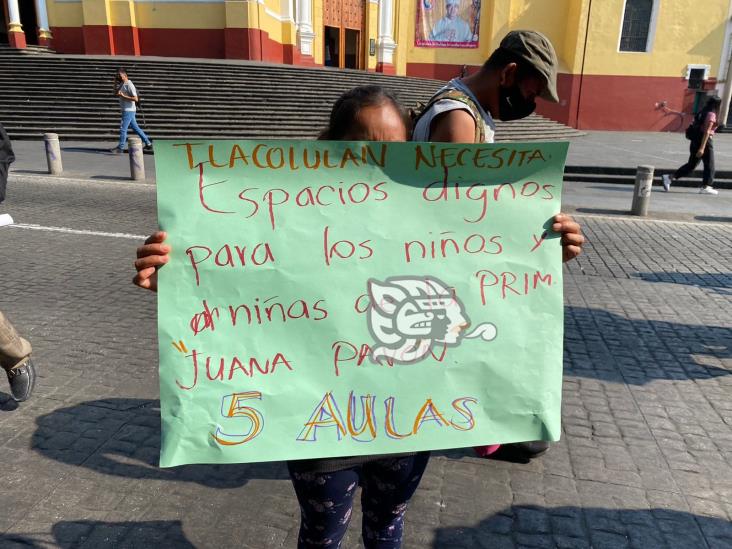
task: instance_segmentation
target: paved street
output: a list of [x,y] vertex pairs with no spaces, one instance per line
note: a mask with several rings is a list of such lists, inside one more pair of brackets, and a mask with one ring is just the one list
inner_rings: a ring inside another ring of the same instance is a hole
[[[435,454],[407,515],[406,548],[723,548],[732,546],[732,224],[696,220],[708,197],[689,193],[661,219],[639,220],[616,216],[589,216],[580,209],[607,208],[619,192],[597,188],[587,195],[569,193],[568,202],[577,210],[589,241],[585,255],[565,269],[565,372],[562,440],[543,457],[528,464],[474,458],[471,452],[459,450]],[[0,450],[4,466],[0,472],[3,500],[0,510],[0,547],[127,548],[295,548],[298,508],[284,467],[278,463],[157,469],[159,430],[155,296],[132,286],[134,248],[156,227],[154,186],[129,183],[45,181],[15,174],[0,213],[10,212],[21,226],[0,228],[0,306],[34,345],[41,377],[33,400],[16,407],[0,381]],[[720,196],[710,217],[721,220],[730,215],[729,197]],[[345,548],[359,547],[358,525],[353,522]]]

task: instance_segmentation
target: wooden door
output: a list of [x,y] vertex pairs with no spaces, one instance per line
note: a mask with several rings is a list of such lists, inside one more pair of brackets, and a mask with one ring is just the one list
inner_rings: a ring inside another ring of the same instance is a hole
[[[326,51],[326,58],[331,58],[330,65],[342,68],[346,67],[359,69],[363,67],[364,52],[363,43],[366,2],[362,0],[324,0],[323,9],[324,40]],[[357,54],[353,55],[354,42],[356,44]],[[338,60],[331,57],[334,51]],[[337,44],[333,44],[333,40],[337,40]],[[358,34],[354,35],[355,30]]]

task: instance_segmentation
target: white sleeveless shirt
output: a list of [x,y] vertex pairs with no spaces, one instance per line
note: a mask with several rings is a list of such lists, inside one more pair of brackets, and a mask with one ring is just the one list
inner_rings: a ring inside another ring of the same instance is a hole
[[[414,129],[412,140],[417,141],[426,142],[430,141],[430,136],[431,124],[435,117],[443,113],[453,110],[464,110],[474,117],[473,113],[470,110],[464,103],[451,99],[442,99],[433,104],[419,119]],[[495,128],[495,124],[491,116],[479,103],[470,89],[464,84],[460,78],[455,78],[437,92],[438,93],[448,89],[456,89],[467,95],[473,100],[478,107],[482,120],[475,120],[476,124],[482,123],[484,126],[485,143],[494,143]]]

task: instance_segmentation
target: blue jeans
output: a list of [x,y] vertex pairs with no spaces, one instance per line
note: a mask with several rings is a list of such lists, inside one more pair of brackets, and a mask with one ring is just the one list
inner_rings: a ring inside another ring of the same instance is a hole
[[325,473],[297,472],[296,462],[288,462],[290,476],[301,508],[301,522],[297,549],[339,549],[351,518],[353,501],[358,485],[362,484],[361,504],[363,513],[362,526],[362,537],[366,549],[398,549],[402,546],[403,521],[408,502],[416,490],[429,459],[429,452],[422,452],[412,456],[391,458],[387,457],[335,472]]
[[120,125],[119,140],[118,148],[124,149],[126,145],[128,128],[131,127],[134,132],[141,138],[145,145],[151,144],[151,141],[139,126],[136,121],[136,111],[123,111]]

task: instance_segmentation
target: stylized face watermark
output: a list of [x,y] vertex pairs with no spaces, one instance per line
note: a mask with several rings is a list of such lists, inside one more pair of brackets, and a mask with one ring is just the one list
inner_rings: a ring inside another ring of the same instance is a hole
[[465,308],[452,289],[439,279],[430,276],[424,277],[405,276],[388,278],[384,281],[370,279],[368,283],[368,294],[371,302],[368,311],[368,328],[375,341],[371,355],[372,360],[379,362],[383,357],[402,364],[417,362],[425,358],[437,342],[450,347],[459,345],[463,338],[481,337],[488,342],[497,337],[494,324],[482,324],[469,335],[462,335],[470,324]]

